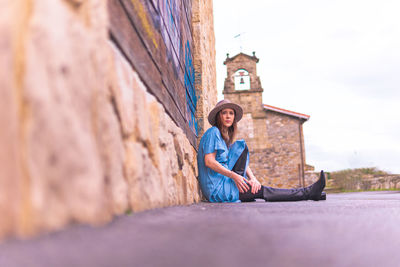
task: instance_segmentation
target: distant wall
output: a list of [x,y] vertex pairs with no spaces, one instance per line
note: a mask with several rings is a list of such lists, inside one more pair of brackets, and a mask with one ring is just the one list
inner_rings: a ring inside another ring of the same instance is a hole
[[358,190],[374,190],[395,189],[400,189],[400,175],[385,175],[387,176],[371,177],[367,177],[358,184],[355,189]]
[[[42,232],[60,229],[71,223],[88,223],[96,225],[108,222],[116,215],[158,207],[197,202],[200,198],[197,177],[196,145],[197,137],[207,125],[202,118],[216,102],[215,61],[214,37],[211,0],[173,1],[75,0],[15,0],[2,5],[0,13],[0,121],[2,128],[0,135],[0,238],[11,236],[27,237]],[[161,9],[171,28],[160,25]],[[169,39],[168,34],[178,34],[173,39]],[[119,29],[115,25],[125,25]]]
[[[239,133],[239,137],[245,139],[249,147],[250,153],[250,166],[256,176],[264,185],[281,188],[293,188],[297,187],[306,186],[316,181],[317,176],[310,172],[305,173],[303,182],[302,170],[305,159],[305,152],[302,133],[301,121],[297,118],[273,112],[266,111],[262,111],[263,116],[257,116],[257,113],[245,113],[242,120],[238,123]],[[241,102],[246,111],[247,105]]]
[[305,152],[302,133],[302,121],[296,118],[274,112],[268,111],[266,120],[268,136],[271,147],[267,153],[262,154],[257,158],[258,162],[264,162],[264,168],[259,168],[263,175],[268,177],[267,184],[271,186],[289,188],[302,186],[302,172],[305,162]]
[[400,175],[369,175],[365,174],[357,177],[353,177],[345,181],[341,181],[340,183],[335,183],[335,179],[328,180],[328,184],[327,185],[328,189],[333,190],[346,190],[350,191],[355,190],[353,191],[377,190],[400,189]]

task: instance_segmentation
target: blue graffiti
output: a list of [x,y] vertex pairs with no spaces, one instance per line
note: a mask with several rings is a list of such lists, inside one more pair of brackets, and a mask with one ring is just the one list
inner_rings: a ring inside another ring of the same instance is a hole
[[195,117],[195,113],[197,105],[197,100],[194,86],[195,80],[195,72],[193,64],[193,60],[189,41],[187,41],[185,47],[185,66],[184,83],[186,91],[187,113],[187,119],[191,128],[197,136],[198,130],[197,123]]
[[[160,18],[163,23],[160,23],[161,29],[160,29],[162,37],[166,46],[168,62],[171,60],[175,76],[178,77],[182,67],[184,74],[184,82],[186,102],[186,119],[189,126],[196,135],[198,134],[198,125],[195,116],[197,104],[197,99],[194,84],[195,86],[195,71],[193,63],[193,58],[191,50],[190,42],[186,40],[182,36],[181,28],[182,16],[180,6],[182,3],[178,0],[159,0],[158,5]],[[181,66],[180,60],[184,55],[184,66]]]

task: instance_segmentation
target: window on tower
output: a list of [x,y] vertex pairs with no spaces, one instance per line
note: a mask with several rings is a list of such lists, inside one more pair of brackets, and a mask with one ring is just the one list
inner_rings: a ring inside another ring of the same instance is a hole
[[240,69],[235,72],[234,77],[235,90],[249,90],[250,88],[250,77],[248,71],[247,71],[244,69]]

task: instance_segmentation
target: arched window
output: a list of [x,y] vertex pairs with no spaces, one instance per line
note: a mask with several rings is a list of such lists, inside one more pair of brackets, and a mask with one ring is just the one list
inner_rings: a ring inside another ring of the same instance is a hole
[[247,71],[244,69],[240,69],[235,72],[234,77],[235,90],[249,90],[250,88],[250,77],[248,71]]

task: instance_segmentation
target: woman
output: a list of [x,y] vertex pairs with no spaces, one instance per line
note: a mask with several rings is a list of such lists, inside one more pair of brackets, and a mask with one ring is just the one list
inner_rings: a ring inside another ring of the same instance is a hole
[[325,178],[322,170],[319,180],[309,187],[292,189],[280,189],[262,186],[252,172],[249,166],[249,155],[246,143],[242,140],[234,141],[237,129],[237,123],[242,118],[243,112],[242,108],[238,105],[233,103],[228,100],[221,100],[209,114],[208,119],[212,127],[205,132],[199,144],[198,156],[199,178],[201,189],[208,201],[213,202],[243,202],[254,201],[257,197],[266,201],[285,201],[316,200],[325,199],[326,195],[322,192],[325,186]]

